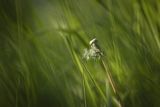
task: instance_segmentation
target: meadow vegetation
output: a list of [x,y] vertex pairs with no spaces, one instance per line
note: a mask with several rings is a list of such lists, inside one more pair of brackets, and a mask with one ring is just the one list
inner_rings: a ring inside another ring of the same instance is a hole
[[[0,0],[0,107],[121,107],[160,107],[160,18],[160,0]],[[89,41],[96,37],[101,48],[104,54],[100,60],[96,59],[92,59],[86,60],[82,58],[83,56],[84,49],[89,49]],[[115,93],[109,81],[108,75],[110,75],[117,93]]]

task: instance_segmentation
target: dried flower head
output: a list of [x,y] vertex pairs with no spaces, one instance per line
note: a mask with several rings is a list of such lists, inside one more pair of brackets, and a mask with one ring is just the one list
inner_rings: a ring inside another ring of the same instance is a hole
[[103,53],[98,45],[98,43],[96,42],[98,42],[96,38],[92,39],[89,43],[90,45],[90,49],[85,49],[84,51],[83,58],[87,59],[88,60],[91,58],[96,59],[100,59],[103,55]]

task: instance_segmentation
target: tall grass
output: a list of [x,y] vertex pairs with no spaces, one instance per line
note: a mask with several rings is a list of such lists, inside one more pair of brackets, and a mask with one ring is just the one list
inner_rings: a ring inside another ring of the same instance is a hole
[[[91,0],[81,0],[77,1],[73,0],[7,0],[0,0],[0,107],[120,107],[156,107],[160,106],[160,91],[160,81],[159,77],[160,65],[160,15],[159,0]],[[104,53],[104,55],[101,60],[87,60],[82,59],[84,49],[89,47],[89,41],[95,37],[98,39],[100,45]]]

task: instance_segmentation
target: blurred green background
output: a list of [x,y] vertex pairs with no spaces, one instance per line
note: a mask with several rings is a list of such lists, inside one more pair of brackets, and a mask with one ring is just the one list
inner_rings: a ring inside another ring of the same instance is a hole
[[108,67],[116,87],[117,93],[122,103],[122,107],[160,107],[160,18],[160,0],[0,0],[0,107],[119,107],[117,104],[117,99],[107,79],[102,64],[97,60],[91,60],[87,61],[82,59],[83,53],[83,49],[89,48],[89,41],[95,37],[98,39],[99,44],[104,52],[105,53],[102,59]]

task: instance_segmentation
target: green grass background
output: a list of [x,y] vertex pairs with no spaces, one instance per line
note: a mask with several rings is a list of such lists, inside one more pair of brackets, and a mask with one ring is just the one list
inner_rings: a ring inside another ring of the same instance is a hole
[[102,59],[108,67],[117,88],[117,93],[121,100],[123,107],[160,107],[160,0],[0,0],[0,107],[117,107],[117,99],[109,83],[106,79],[106,74],[99,60],[92,60],[86,61],[82,59],[83,49],[88,48],[89,46],[89,41],[95,37],[97,38],[101,47],[105,54]]

